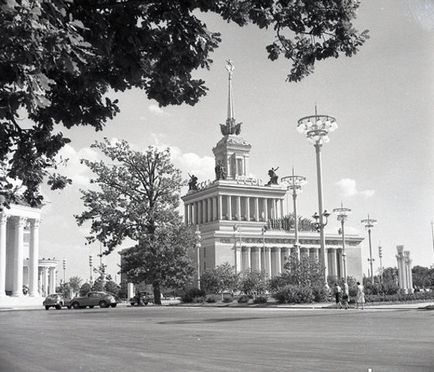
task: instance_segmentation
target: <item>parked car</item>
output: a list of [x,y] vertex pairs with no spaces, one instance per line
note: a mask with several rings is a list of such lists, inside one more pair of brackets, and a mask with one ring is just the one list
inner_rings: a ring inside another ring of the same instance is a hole
[[129,299],[131,306],[146,306],[148,303],[153,301],[153,297],[149,295],[145,292],[137,292],[135,296]]
[[65,306],[65,300],[62,294],[51,294],[47,296],[43,302],[43,306],[45,306],[45,310],[49,310],[50,307],[54,307],[58,310],[59,310],[63,307],[61,306]]
[[110,306],[114,308],[117,306],[117,302],[114,296],[108,293],[100,291],[97,292],[93,291],[84,296],[76,297],[70,300],[71,301],[67,304],[68,308],[72,308],[76,309],[90,307],[88,308],[93,308],[94,306],[98,306],[101,308],[105,308]]

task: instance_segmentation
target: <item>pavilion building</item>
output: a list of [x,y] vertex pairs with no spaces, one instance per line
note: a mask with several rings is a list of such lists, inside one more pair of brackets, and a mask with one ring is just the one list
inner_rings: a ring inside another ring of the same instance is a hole
[[[56,274],[57,260],[48,258],[39,259],[39,227],[41,216],[41,210],[33,207],[23,204],[13,204],[8,208],[4,208],[0,213],[0,304],[7,296],[16,297],[23,297],[25,293],[22,288],[28,288],[28,297],[38,297],[56,292]],[[25,257],[28,251],[28,257]]]
[[[241,124],[235,121],[232,98],[232,77],[233,67],[229,61],[227,68],[229,73],[228,90],[228,114],[225,125],[220,124],[222,137],[214,148],[216,180],[198,183],[194,176],[189,184],[189,191],[183,196],[185,224],[196,225],[200,232],[201,244],[199,255],[195,260],[199,259],[201,275],[206,269],[211,269],[226,262],[235,267],[236,273],[248,270],[264,271],[268,277],[280,274],[288,257],[295,246],[295,237],[294,230],[288,229],[283,225],[285,195],[288,191],[286,185],[279,185],[273,168],[269,171],[270,181],[265,184],[261,180],[249,177],[249,159],[252,146],[241,135]],[[342,237],[338,234],[326,234],[326,268],[328,276],[335,278],[343,278]],[[362,277],[361,252],[360,242],[364,239],[359,236],[346,234],[346,250],[347,274],[361,281]],[[317,231],[300,231],[297,236],[301,255],[305,255],[319,259],[320,239]]]

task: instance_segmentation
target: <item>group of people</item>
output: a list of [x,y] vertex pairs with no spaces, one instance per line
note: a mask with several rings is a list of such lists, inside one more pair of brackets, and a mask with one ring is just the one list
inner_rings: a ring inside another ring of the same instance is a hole
[[[336,281],[334,288],[334,292],[336,304],[336,308],[342,309],[343,307],[348,310],[349,306],[349,288],[347,283],[344,283],[344,288],[342,289]],[[360,306],[363,311],[364,308],[365,298],[364,289],[363,285],[359,282],[357,282],[357,291],[355,305],[355,307],[357,310]]]

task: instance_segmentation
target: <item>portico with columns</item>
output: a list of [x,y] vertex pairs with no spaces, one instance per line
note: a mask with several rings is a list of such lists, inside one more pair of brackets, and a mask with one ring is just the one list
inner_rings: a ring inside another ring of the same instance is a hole
[[[281,273],[295,243],[294,230],[285,230],[279,222],[284,216],[284,202],[288,186],[270,182],[265,183],[260,179],[250,177],[249,168],[250,151],[252,147],[241,135],[241,124],[235,121],[232,98],[232,77],[233,67],[230,61],[227,67],[229,73],[228,114],[225,124],[220,124],[221,132],[223,136],[213,149],[215,161],[216,179],[212,181],[202,182],[182,197],[184,204],[184,218],[187,225],[199,226],[201,236],[201,246],[199,254],[200,273],[227,262],[235,267],[236,272],[250,270],[263,271],[270,277]],[[326,236],[327,267],[329,276],[339,278],[343,276],[343,269],[341,236],[336,234]],[[358,236],[346,235],[346,247],[348,274],[362,280],[361,252],[360,244],[363,239]],[[302,255],[319,259],[320,242],[319,233],[311,231],[299,231],[299,244]]]
[[[55,260],[47,260],[50,262],[44,263],[44,260],[39,260],[39,226],[41,214],[41,210],[24,205],[13,204],[8,208],[4,208],[0,213],[0,301],[8,296],[15,297],[24,297],[23,286],[28,286],[28,297],[38,297],[46,293],[51,293],[55,292],[55,268],[57,264]],[[51,285],[41,286],[41,278],[46,278]],[[41,270],[43,273],[46,266],[48,272],[45,272],[46,276],[41,276]],[[40,289],[45,288],[44,292]]]

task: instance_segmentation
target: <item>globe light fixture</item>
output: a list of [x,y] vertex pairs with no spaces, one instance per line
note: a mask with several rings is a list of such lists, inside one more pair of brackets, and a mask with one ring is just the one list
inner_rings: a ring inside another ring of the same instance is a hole
[[344,283],[347,284],[347,267],[346,263],[345,242],[345,232],[344,228],[345,222],[348,218],[349,214],[351,214],[351,209],[343,207],[343,203],[341,201],[341,206],[342,207],[333,209],[333,211],[337,216],[337,220],[341,223],[341,227],[340,232],[342,236],[342,253],[343,269]]
[[322,178],[321,149],[323,144],[329,142],[329,133],[337,129],[336,119],[330,116],[317,114],[317,110],[315,106],[315,115],[304,117],[298,120],[297,130],[301,133],[305,135],[309,142],[311,142],[314,146],[316,154],[317,177],[318,195],[318,226],[320,234],[320,262],[324,268],[324,283],[326,287],[328,287],[327,280],[328,273],[326,261],[324,226],[325,226],[324,219],[326,211],[323,212],[323,201]]
[[294,227],[295,232],[294,233],[294,249],[298,260],[300,257],[300,250],[298,238],[298,226],[297,207],[296,202],[297,194],[302,192],[302,186],[306,184],[306,177],[300,176],[294,174],[294,167],[292,170],[292,175],[288,176],[281,177],[281,182],[286,183],[288,188],[292,193],[293,203]]

